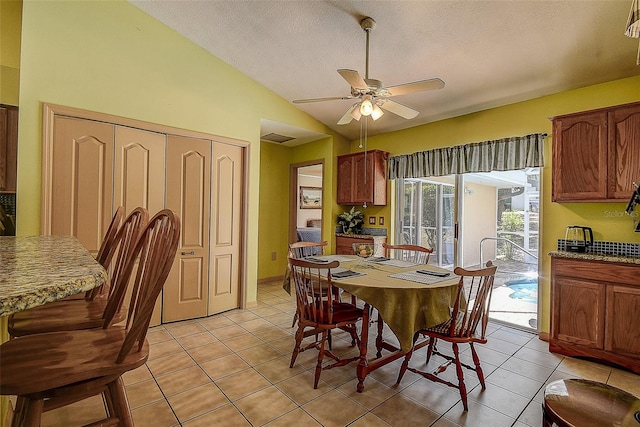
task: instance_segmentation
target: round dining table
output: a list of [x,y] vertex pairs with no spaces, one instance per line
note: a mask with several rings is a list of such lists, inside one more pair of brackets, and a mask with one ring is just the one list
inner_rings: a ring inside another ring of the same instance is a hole
[[[427,345],[427,340],[414,347],[414,337],[419,330],[432,327],[448,320],[450,316],[450,308],[453,304],[457,295],[459,278],[450,271],[431,265],[417,264],[401,260],[374,258],[370,261],[363,260],[355,256],[337,255],[330,255],[316,258],[330,261],[335,260],[340,261],[340,268],[332,272],[332,283],[362,300],[365,304],[360,347],[360,358],[357,369],[358,381],[357,391],[361,392],[364,388],[364,380],[369,373],[405,355],[410,351]],[[378,332],[376,345],[377,351],[376,358],[369,360],[367,354],[369,325],[372,306],[379,312]],[[398,339],[399,347],[383,341],[382,332],[383,320]],[[448,275],[443,277],[427,273],[443,273]],[[391,352],[382,356],[382,348]],[[344,271],[351,271],[354,275],[345,275]]]

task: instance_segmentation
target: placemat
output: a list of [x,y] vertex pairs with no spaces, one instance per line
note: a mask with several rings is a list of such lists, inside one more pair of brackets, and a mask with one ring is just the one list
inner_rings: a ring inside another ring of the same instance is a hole
[[367,275],[365,274],[367,273],[359,272],[340,267],[337,268],[331,269],[331,274],[332,278],[339,279],[347,279],[355,277]]
[[408,272],[396,273],[388,276],[392,278],[397,278],[423,284],[435,284],[447,280],[451,280],[452,276],[443,277],[433,276],[412,271]]
[[321,259],[325,259],[329,261],[330,262],[334,261],[345,262],[355,261],[357,260],[352,257],[350,257],[338,255],[328,255],[324,256],[316,256],[316,258]]
[[369,262],[374,262],[379,264],[391,266],[400,268],[404,268],[417,266],[422,264],[420,264],[408,261],[397,259],[381,259],[377,260],[373,260]]

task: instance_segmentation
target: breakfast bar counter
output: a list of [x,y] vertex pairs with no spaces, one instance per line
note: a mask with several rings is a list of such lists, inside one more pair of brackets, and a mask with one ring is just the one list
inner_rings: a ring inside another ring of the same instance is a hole
[[0,240],[0,317],[60,299],[71,295],[87,291],[106,283],[108,275],[103,268],[74,236],[28,236],[24,237],[2,236]]

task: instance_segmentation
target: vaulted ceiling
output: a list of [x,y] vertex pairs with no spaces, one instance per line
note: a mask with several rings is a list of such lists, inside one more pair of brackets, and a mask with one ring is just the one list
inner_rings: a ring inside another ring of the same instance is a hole
[[[337,69],[353,69],[365,76],[365,33],[359,23],[366,16],[376,19],[376,27],[370,34],[370,62],[369,77],[380,80],[387,86],[437,77],[446,83],[443,89],[397,96],[392,99],[420,112],[417,117],[407,120],[389,112],[368,127],[370,136],[572,89],[640,74],[640,69],[635,63],[638,40],[625,37],[624,32],[632,0],[478,1],[322,1],[226,0],[210,1],[130,0],[133,4],[289,101],[304,98],[349,96],[351,86],[337,73]],[[354,120],[345,126],[336,124],[355,100],[336,100],[295,105],[348,139],[358,139],[361,124]],[[283,131],[277,123],[264,121],[262,134]],[[290,134],[297,130],[285,126]]]

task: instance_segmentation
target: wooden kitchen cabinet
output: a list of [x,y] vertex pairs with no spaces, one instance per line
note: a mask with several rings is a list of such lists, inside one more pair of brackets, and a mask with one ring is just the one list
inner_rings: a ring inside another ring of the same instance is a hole
[[640,102],[612,107],[553,117],[552,200],[556,202],[577,202],[626,201],[635,189],[633,182],[640,182],[640,170],[637,166],[640,162]]
[[367,153],[362,152],[339,156],[337,167],[338,171],[337,186],[337,203],[343,205],[357,205],[366,203],[368,204],[382,206],[387,204],[387,163],[388,153],[380,150],[373,150],[365,152]]
[[17,154],[18,132],[18,107],[4,105],[0,105],[0,192],[12,193],[16,191],[17,171]]
[[376,251],[373,256],[384,256],[384,250],[382,244],[386,242],[386,236],[360,235],[354,236],[354,237],[342,235],[336,235],[336,254],[341,255],[354,255],[353,244],[355,243],[372,244],[376,244]]
[[585,259],[573,259],[552,257],[551,304],[551,324],[550,351],[568,356],[582,356],[614,363],[640,374],[640,329],[637,325],[637,315],[640,310],[640,264],[598,261],[585,257]]

